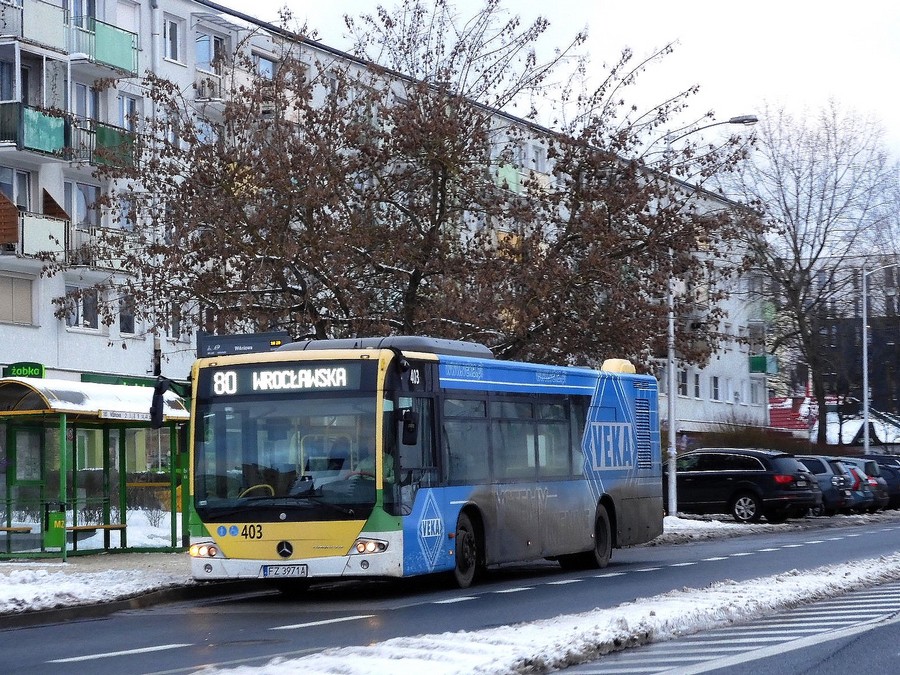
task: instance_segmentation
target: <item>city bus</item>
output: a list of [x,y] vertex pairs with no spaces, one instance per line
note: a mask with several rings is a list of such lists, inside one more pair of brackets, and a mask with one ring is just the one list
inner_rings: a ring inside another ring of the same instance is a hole
[[194,507],[210,538],[190,547],[192,575],[199,580],[263,579],[286,591],[304,589],[312,582],[339,579],[381,579],[444,573],[461,588],[469,587],[487,568],[547,558],[567,569],[606,567],[614,548],[644,543],[662,533],[663,511],[657,381],[636,373],[628,360],[610,360],[599,370],[495,360],[487,347],[476,343],[415,336],[312,341],[289,343],[271,352],[200,358],[192,369],[191,485]]

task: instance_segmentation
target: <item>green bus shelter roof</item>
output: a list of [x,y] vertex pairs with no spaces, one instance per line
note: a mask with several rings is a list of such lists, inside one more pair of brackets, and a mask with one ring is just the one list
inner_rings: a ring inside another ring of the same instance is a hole
[[[150,410],[153,393],[153,387],[104,384],[54,379],[15,377],[0,378],[0,417],[6,413],[63,413],[101,420],[120,421],[150,422]],[[171,391],[165,393],[164,421],[188,421],[190,414],[181,398]]]

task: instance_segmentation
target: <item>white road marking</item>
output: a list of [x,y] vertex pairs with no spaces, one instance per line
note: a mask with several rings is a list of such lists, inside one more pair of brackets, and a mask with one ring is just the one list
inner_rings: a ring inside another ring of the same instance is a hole
[[149,647],[94,654],[50,660],[48,663],[67,663],[130,655],[160,651],[192,646],[192,643],[173,643],[169,644]]
[[269,630],[288,630],[325,625],[350,621],[370,618],[376,616],[375,615],[368,615],[358,615],[325,620],[304,623],[278,626],[269,628]]

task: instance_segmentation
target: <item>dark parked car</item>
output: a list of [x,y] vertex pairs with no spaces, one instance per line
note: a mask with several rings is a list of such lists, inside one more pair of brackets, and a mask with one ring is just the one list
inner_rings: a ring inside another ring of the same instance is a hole
[[868,482],[868,478],[862,470],[852,464],[842,462],[840,458],[829,458],[829,462],[834,466],[840,468],[848,478],[853,499],[850,508],[846,509],[844,513],[863,513],[871,510],[873,506],[877,509],[875,496]]
[[889,498],[888,507],[893,509],[900,508],[900,456],[896,455],[883,455],[869,454],[862,457],[873,460],[877,462],[882,475],[887,484]]
[[859,457],[840,457],[843,463],[852,465],[863,471],[871,489],[875,496],[875,503],[868,511],[873,512],[886,508],[889,502],[889,496],[887,482],[882,476],[878,463],[876,461]]
[[832,464],[827,457],[815,455],[798,455],[797,460],[813,474],[822,491],[822,508],[814,511],[814,515],[832,515],[850,509],[853,505],[853,496],[850,488],[850,479],[845,473],[843,467]]
[[801,517],[822,503],[822,493],[815,478],[799,463],[795,456],[782,452],[758,449],[706,448],[685,453],[677,458],[676,488],[678,511],[690,513],[730,513],[738,522],[756,522],[764,515],[770,523],[784,522],[788,517]]

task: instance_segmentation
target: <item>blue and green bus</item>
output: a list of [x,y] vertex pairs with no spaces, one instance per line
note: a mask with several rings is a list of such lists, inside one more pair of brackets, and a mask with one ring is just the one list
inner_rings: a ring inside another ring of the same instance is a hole
[[541,559],[557,560],[564,568],[606,567],[614,548],[647,542],[662,533],[663,515],[657,381],[635,373],[629,361],[609,360],[600,371],[496,360],[485,345],[415,336],[301,341],[269,352],[198,359],[193,369],[192,494],[196,510],[211,539],[191,546],[192,575],[199,580],[266,579],[283,588],[300,589],[317,580],[387,578],[448,572],[466,589],[490,566]]

